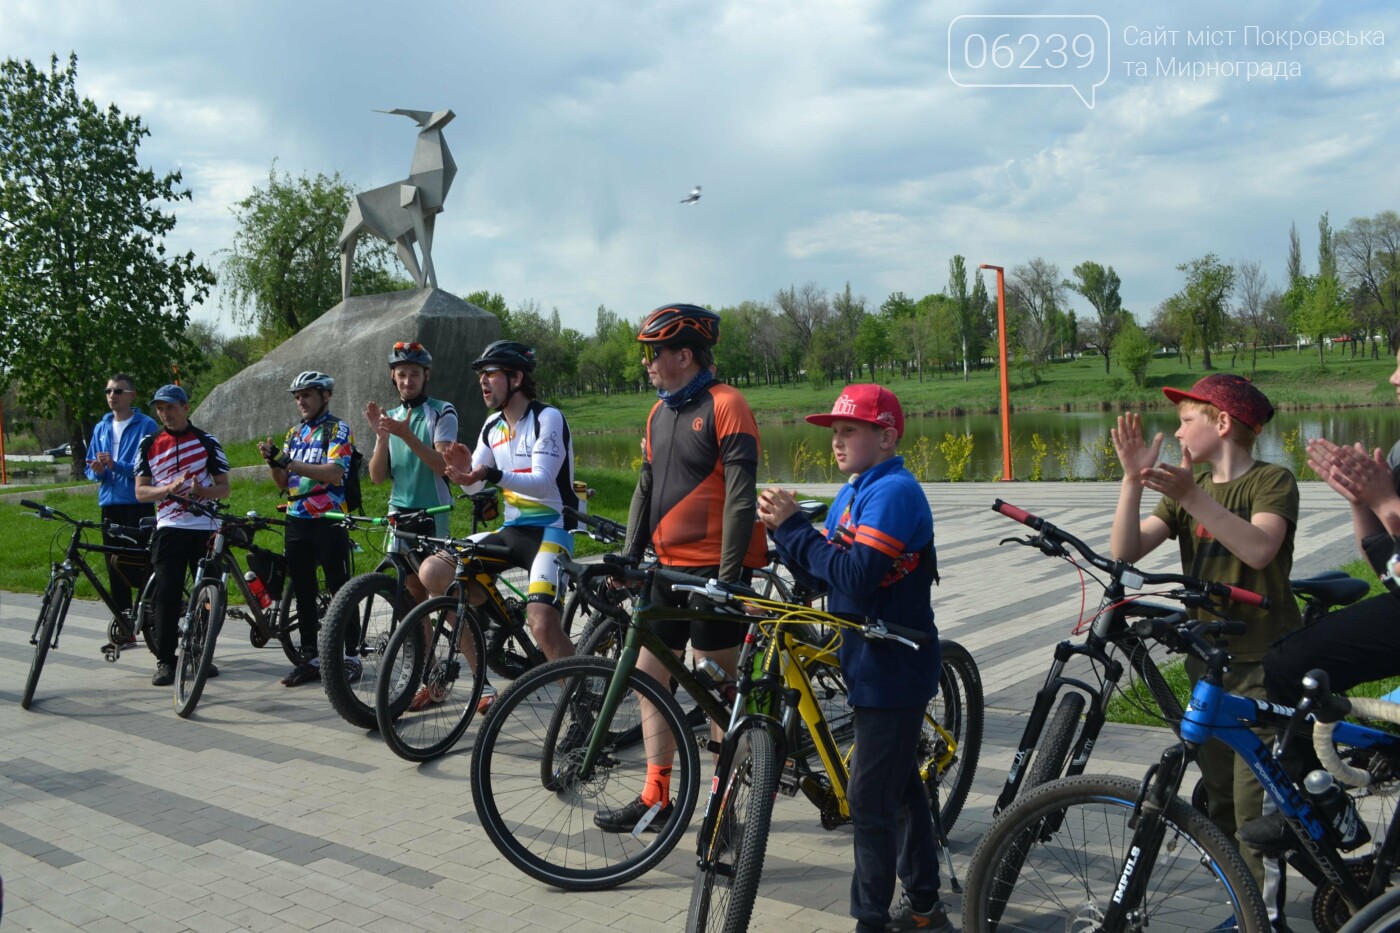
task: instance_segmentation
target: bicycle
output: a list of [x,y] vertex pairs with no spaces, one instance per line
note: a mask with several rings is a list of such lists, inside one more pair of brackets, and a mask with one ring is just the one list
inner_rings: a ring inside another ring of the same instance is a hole
[[[334,596],[326,610],[317,638],[322,684],[332,708],[349,724],[367,730],[376,728],[374,705],[375,691],[384,650],[396,626],[413,604],[405,582],[416,574],[418,557],[385,548],[381,559],[372,571],[351,577]],[[389,536],[401,520],[450,512],[452,505],[442,505],[420,510],[405,511],[386,517],[364,517],[336,511],[324,513],[323,519],[342,523],[350,532],[385,527]],[[473,497],[473,532],[485,519],[489,504],[495,506],[494,489]],[[359,660],[359,671],[346,662],[348,645],[349,655]]]
[[[479,664],[510,680],[545,662],[544,654],[533,642],[525,622],[525,595],[500,574],[514,566],[511,551],[504,546],[465,539],[435,538],[395,529],[394,534],[418,547],[434,547],[456,557],[456,580],[446,595],[425,600],[405,615],[385,645],[375,686],[375,718],[381,734],[394,753],[409,761],[422,762],[444,755],[457,742],[476,713],[484,685]],[[486,596],[479,606],[470,604],[473,583]],[[415,702],[420,687],[426,691],[423,706]]]
[[1008,807],[975,852],[964,899],[964,918],[967,930],[1043,929],[1048,921],[1108,930],[1210,929],[1215,923],[1252,933],[1270,929],[1260,894],[1232,842],[1176,794],[1199,745],[1212,738],[1222,740],[1247,762],[1299,842],[1289,863],[1320,887],[1313,904],[1314,921],[1328,933],[1384,889],[1400,855],[1400,817],[1393,817],[1382,842],[1359,864],[1343,859],[1331,822],[1291,778],[1251,728],[1262,725],[1294,731],[1311,711],[1319,722],[1313,729],[1314,745],[1328,769],[1352,784],[1371,779],[1342,771],[1332,741],[1348,746],[1347,757],[1367,761],[1380,778],[1392,777],[1400,763],[1400,737],[1383,730],[1337,721],[1353,708],[1364,715],[1400,721],[1395,705],[1327,696],[1325,675],[1305,681],[1305,700],[1296,711],[1224,692],[1220,682],[1230,656],[1207,639],[1241,632],[1243,624],[1227,621],[1195,622],[1184,619],[1146,619],[1135,622],[1138,633],[1204,660],[1208,671],[1195,687],[1180,732],[1182,741],[1168,748],[1142,781],[1089,774],[1049,782]]
[[[1073,548],[1087,565],[1108,575],[1107,581],[1099,580],[1104,592],[1096,612],[1086,620],[1083,611],[1073,633],[1086,635],[1083,642],[1060,641],[1055,647],[1053,660],[1035,700],[1008,773],[992,812],[995,817],[1011,804],[1023,788],[1033,788],[1056,777],[1083,774],[1106,720],[1108,703],[1125,673],[1125,665],[1111,654],[1119,651],[1126,659],[1127,667],[1146,687],[1164,722],[1175,731],[1184,713],[1180,702],[1166,681],[1150,652],[1150,646],[1130,625],[1136,618],[1169,618],[1177,614],[1175,608],[1124,598],[1128,589],[1148,585],[1187,583],[1191,579],[1173,574],[1146,574],[1127,563],[1100,556],[1080,539],[1045,520],[997,498],[992,509],[1036,531],[1032,537],[1002,539],[1001,544],[1013,543],[1038,549],[1046,555],[1064,560],[1084,573],[1084,568],[1068,549]],[[1368,593],[1369,584],[1333,570],[1312,578],[1289,581],[1295,593],[1305,599],[1304,621],[1307,625],[1336,606],[1350,604]],[[1093,682],[1064,675],[1068,664],[1077,657],[1087,660],[1095,675]],[[1192,800],[1204,813],[1204,784],[1199,784]]]
[[[300,624],[292,586],[285,583],[285,558],[282,553],[259,547],[253,539],[258,532],[285,525],[285,521],[260,516],[252,511],[245,516],[230,515],[223,503],[171,495],[193,513],[216,519],[220,527],[211,534],[206,553],[198,563],[186,608],[178,627],[179,647],[175,673],[174,702],[177,714],[183,719],[192,715],[201,697],[213,663],[214,648],[227,614],[248,623],[252,647],[262,648],[275,639],[290,662],[296,665],[304,660],[299,638]],[[244,575],[233,549],[245,549],[273,570],[264,586],[270,598],[276,595],[276,601],[266,606]],[[229,607],[228,598],[230,580],[244,599],[244,605]],[[324,607],[330,598],[323,590],[318,597],[318,607]],[[280,595],[274,588],[282,580]]]
[[[139,539],[149,533],[154,517],[135,528],[73,518],[58,510],[26,499],[20,505],[35,512],[38,519],[63,521],[74,528],[62,561],[52,562],[50,579],[46,587],[30,642],[35,649],[20,702],[22,709],[29,710],[49,651],[56,648],[80,575],[88,581],[114,618],[108,628],[109,643],[103,648],[104,659],[115,663],[124,647],[140,636],[154,652],[150,622],[154,587],[152,577],[146,580],[137,599],[129,610],[117,610],[112,596],[100,581],[83,554],[89,552],[137,560],[148,566],[149,549],[139,544]],[[83,539],[84,532],[91,529],[104,531],[132,542],[133,547],[89,543]]]
[[[671,608],[640,598],[631,616],[620,657],[579,656],[555,661],[527,673],[501,695],[483,722],[472,757],[472,790],[475,809],[494,845],[513,865],[539,881],[570,890],[594,890],[619,885],[650,870],[674,848],[689,824],[699,790],[699,748],[720,751],[708,736],[693,740],[685,714],[669,688],[635,669],[640,650],[649,649],[714,722],[728,722],[732,711],[728,685],[704,669],[691,670],[664,644],[649,623],[658,619],[707,620],[751,625],[746,645],[758,640],[753,617],[727,609]],[[945,641],[940,693],[931,704],[921,757],[937,826],[950,827],[967,796],[980,746],[982,709],[980,676],[965,649]],[[591,818],[599,811],[629,803],[643,783],[648,759],[640,735],[639,697],[653,705],[676,750],[671,777],[674,806],[668,819],[658,820],[659,804],[628,834],[595,829]],[[832,829],[848,820],[838,737],[809,736],[796,746],[782,792],[794,797],[799,789],[818,807],[823,828]],[[593,578],[608,574],[639,585],[648,594],[654,577],[685,585],[706,585],[708,581],[656,567],[637,569],[611,554],[600,564],[571,567],[586,594]],[[817,664],[824,672],[839,671],[831,646],[816,647],[794,638],[781,642],[785,663],[802,672]],[[820,716],[820,706],[809,685],[800,702],[804,718]],[[736,585],[727,590],[742,600],[764,602],[754,590]],[[807,607],[769,604],[809,614],[805,619],[834,619]]]
[[[788,790],[792,796],[807,778],[796,765],[800,752],[795,751],[808,736],[836,793],[842,818],[850,817],[844,795],[850,779],[848,765],[855,725],[847,721],[835,730],[815,701],[807,667],[787,661],[811,646],[805,639],[814,622],[827,630],[855,632],[868,639],[897,641],[917,651],[925,647],[929,637],[920,631],[868,620],[858,622],[807,607],[750,599],[713,581],[704,586],[682,585],[675,589],[694,593],[715,604],[767,609],[775,617],[753,623],[763,636],[745,647],[754,654],[753,677],[741,681],[727,731],[719,746],[718,761],[697,842],[697,870],[686,926],[687,933],[710,930],[737,933],[747,930],[762,870],[776,794]],[[924,772],[936,774],[954,752],[945,746],[922,764]],[[946,827],[935,827],[940,846],[947,852]],[[834,639],[824,649],[833,653],[838,642]]]

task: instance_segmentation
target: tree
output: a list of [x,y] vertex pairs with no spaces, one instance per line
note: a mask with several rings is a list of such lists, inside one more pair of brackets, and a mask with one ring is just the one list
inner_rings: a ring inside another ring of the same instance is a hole
[[1017,343],[1024,353],[1034,382],[1040,384],[1041,371],[1048,362],[1051,351],[1060,337],[1065,288],[1057,266],[1041,258],[1037,258],[1014,268],[1007,280],[1008,302],[1008,317],[1014,317],[1014,324],[1007,322]]
[[511,327],[510,311],[504,297],[499,293],[492,293],[487,290],[479,290],[472,292],[465,296],[465,301],[495,315],[499,320],[502,337],[514,339]]
[[1097,312],[1098,323],[1089,327],[1085,343],[1103,354],[1106,375],[1110,369],[1110,352],[1124,319],[1120,292],[1121,280],[1112,267],[1105,267],[1095,262],[1086,261],[1073,268],[1074,281],[1066,280],[1063,285],[1084,297]]
[[[1343,277],[1356,296],[1357,319],[1368,336],[1389,331],[1400,323],[1400,215],[1393,211],[1383,211],[1371,218],[1353,218],[1344,229],[1337,234],[1335,243],[1337,256]],[[1373,340],[1372,351],[1374,357],[1377,349]]]
[[1228,324],[1228,314],[1226,303],[1234,288],[1235,272],[1232,266],[1222,264],[1213,252],[1202,257],[1179,265],[1178,270],[1186,274],[1186,285],[1169,302],[1174,303],[1176,312],[1183,316],[1183,321],[1202,353],[1202,365],[1205,370],[1212,369],[1211,348],[1219,342]]
[[1236,314],[1242,338],[1251,345],[1251,376],[1257,368],[1257,352],[1259,344],[1268,331],[1268,309],[1266,300],[1270,292],[1270,286],[1267,274],[1258,260],[1252,260],[1240,264],[1238,271],[1239,300]]
[[1147,369],[1151,359],[1153,350],[1151,341],[1148,335],[1138,324],[1129,312],[1122,312],[1122,318],[1115,329],[1116,335],[1112,350],[1118,358],[1121,368],[1129,374],[1139,388],[1145,387]]
[[964,256],[955,254],[949,264],[949,282],[945,293],[951,302],[961,349],[963,379],[966,383],[969,378],[969,364],[968,359],[970,351],[976,343],[976,333],[977,319],[974,313],[972,297],[969,292],[967,273]]
[[[170,255],[163,240],[176,224],[175,214],[161,209],[165,203],[192,199],[178,171],[160,176],[138,164],[137,149],[149,132],[138,116],[124,116],[113,103],[104,110],[75,92],[77,57],[72,55],[63,69],[54,55],[46,73],[27,61],[6,60],[0,68],[0,236],[0,390],[15,385],[19,402],[41,417],[56,415],[68,423],[70,441],[80,450],[103,405],[98,389],[113,371],[129,371],[143,387],[171,381],[174,366],[188,373],[202,366],[200,351],[186,334],[190,309],[207,295],[215,278],[192,254]],[[73,475],[80,475],[83,458],[74,458]]]
[[[342,293],[338,239],[353,191],[340,174],[293,177],[285,172],[279,176],[274,161],[265,188],[257,188],[232,209],[239,225],[231,248],[222,252],[221,272],[224,295],[236,323],[251,324],[263,335],[284,339],[296,333],[340,301]],[[399,272],[388,242],[368,237],[357,252],[352,277],[352,294],[370,294],[413,287],[412,282]]]
[[831,307],[825,291],[808,282],[799,291],[794,285],[785,291],[781,290],[775,295],[774,304],[783,330],[785,351],[785,363],[795,371],[804,365],[810,354],[814,337],[817,331],[827,324],[831,316]]
[[859,323],[855,346],[857,366],[865,365],[869,367],[871,382],[877,381],[876,367],[889,360],[892,350],[887,321],[880,316],[866,315]]

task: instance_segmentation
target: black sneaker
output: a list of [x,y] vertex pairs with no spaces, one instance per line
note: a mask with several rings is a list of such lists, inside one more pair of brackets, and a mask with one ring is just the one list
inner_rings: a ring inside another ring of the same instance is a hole
[[1259,852],[1264,857],[1276,858],[1297,847],[1296,837],[1280,811],[1275,810],[1265,815],[1249,820],[1237,831],[1240,841]]
[[173,664],[165,662],[158,662],[156,669],[151,681],[153,686],[168,686],[174,684],[174,671]]
[[951,922],[941,901],[936,901],[928,911],[916,911],[906,892],[901,894],[901,898],[890,911],[891,918],[886,927],[887,933],[905,933],[905,931],[931,931],[931,933],[958,933],[957,929]]
[[362,675],[363,665],[361,659],[357,657],[347,657],[344,662],[345,674],[345,680],[347,684],[352,685],[360,681]]
[[295,687],[313,681],[319,681],[321,677],[319,666],[313,665],[309,662],[304,662],[296,667],[281,679],[281,684],[286,687]]
[[[609,810],[599,810],[594,817],[595,825],[606,832],[633,833],[637,826],[652,807],[644,803],[639,796],[630,803],[620,808]],[[645,831],[658,832],[670,819],[674,813],[674,805],[669,801],[646,826]]]
[[211,679],[219,676],[219,670],[216,665],[210,663],[205,679]]

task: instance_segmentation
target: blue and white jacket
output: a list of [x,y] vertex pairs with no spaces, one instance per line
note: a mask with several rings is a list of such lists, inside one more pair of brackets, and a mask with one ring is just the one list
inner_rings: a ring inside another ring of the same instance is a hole
[[134,470],[142,438],[159,431],[160,427],[155,420],[141,411],[133,409],[132,415],[123,429],[118,450],[114,450],[113,412],[108,412],[96,425],[86,453],[87,460],[92,460],[98,452],[110,452],[113,460],[112,466],[100,475],[95,473],[90,464],[85,471],[87,478],[99,482],[99,506],[138,504],[134,494]]

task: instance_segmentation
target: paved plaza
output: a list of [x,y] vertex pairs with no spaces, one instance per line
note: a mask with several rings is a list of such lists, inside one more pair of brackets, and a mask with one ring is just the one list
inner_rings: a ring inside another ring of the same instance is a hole
[[[278,647],[251,648],[242,622],[229,620],[219,644],[220,678],[211,681],[192,720],[180,720],[172,709],[171,689],[150,686],[153,660],[143,648],[107,665],[99,654],[108,620],[97,603],[75,603],[58,649],[51,653],[30,712],[19,708],[37,597],[0,593],[0,868],[5,894],[3,929],[97,933],[254,930],[393,931],[566,929],[575,933],[675,930],[683,926],[695,864],[693,836],[688,836],[658,870],[618,890],[579,894],[547,889],[510,867],[485,837],[472,811],[468,780],[472,732],[445,758],[418,768],[396,758],[376,735],[354,729],[334,714],[318,685],[286,690],[276,682],[288,666]],[[1023,528],[988,509],[998,496],[1046,517],[1105,551],[1118,484],[986,484],[926,485],[935,515],[942,586],[934,592],[940,633],[967,646],[980,666],[989,710],[981,763],[971,799],[951,835],[959,877],[990,818],[990,806],[1055,643],[1068,635],[1081,607],[1078,577],[1071,568],[1028,549],[996,545]],[[851,849],[850,830],[822,831],[810,803],[780,797],[753,927],[756,931],[846,931]],[[1303,487],[1303,514],[1295,544],[1295,577],[1333,567],[1353,557],[1348,509],[1339,497],[1316,482]],[[1161,730],[1109,725],[1089,770],[1139,775],[1167,743]],[[1305,883],[1294,878],[1289,920],[1296,931],[1310,931]],[[1142,564],[1146,570],[1177,570],[1176,550],[1168,545]],[[828,496],[834,487],[804,487]]]

